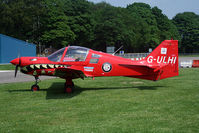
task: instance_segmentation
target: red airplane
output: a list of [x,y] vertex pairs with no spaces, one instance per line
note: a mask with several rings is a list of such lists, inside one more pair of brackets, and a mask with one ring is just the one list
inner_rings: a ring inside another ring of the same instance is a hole
[[65,85],[65,92],[70,93],[74,91],[74,84],[72,79],[89,77],[114,76],[121,76],[151,80],[155,81],[171,77],[178,75],[178,40],[165,40],[152,52],[145,58],[140,60],[133,60],[120,57],[86,48],[77,46],[70,46],[63,48],[59,50],[47,57],[23,57],[17,58],[11,61],[12,65],[16,65],[15,76],[16,78],[17,71],[19,66],[22,73],[32,75],[35,77],[36,83],[31,88],[32,91],[36,91],[39,90],[38,81],[38,76],[43,75],[54,76],[62,78],[66,80]]

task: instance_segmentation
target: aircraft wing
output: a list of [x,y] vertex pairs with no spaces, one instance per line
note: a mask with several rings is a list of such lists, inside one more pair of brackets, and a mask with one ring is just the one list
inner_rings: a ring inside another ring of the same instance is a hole
[[85,79],[83,78],[87,76],[80,70],[71,68],[56,68],[55,71],[55,76],[62,78],[70,78],[75,79],[76,78],[80,78]]

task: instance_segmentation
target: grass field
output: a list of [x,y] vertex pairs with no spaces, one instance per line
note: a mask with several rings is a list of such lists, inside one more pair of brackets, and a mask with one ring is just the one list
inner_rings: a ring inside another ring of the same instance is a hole
[[199,55],[197,54],[189,54],[191,55],[187,54],[188,55],[184,54],[179,54],[179,57],[199,57]]
[[15,68],[15,66],[10,64],[5,64],[7,65],[3,64],[0,64],[0,70],[14,70]]
[[199,69],[180,69],[180,76],[167,79],[155,82],[136,79],[123,77],[110,77],[96,78],[95,80],[89,79],[82,80],[80,79],[74,80],[77,88],[75,94],[63,94],[63,86],[64,80],[60,79],[55,79],[43,81],[40,84],[41,91],[37,92],[33,92],[29,91],[31,86],[34,82],[6,84],[0,84],[0,133],[34,133],[61,133],[63,132],[74,133],[128,133],[137,132],[146,133],[150,132],[155,133],[186,133],[199,132]]

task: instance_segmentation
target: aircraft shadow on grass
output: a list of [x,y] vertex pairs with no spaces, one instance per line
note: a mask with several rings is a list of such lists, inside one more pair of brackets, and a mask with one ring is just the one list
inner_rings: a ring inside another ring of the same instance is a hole
[[64,87],[63,82],[56,82],[52,84],[47,90],[46,100],[47,99],[60,99],[71,98],[78,95],[84,91],[100,90],[104,90],[119,89],[128,89],[132,88],[142,90],[157,90],[157,88],[161,87],[165,87],[163,86],[130,86],[126,87],[128,86],[120,87],[94,87],[90,88],[86,87],[85,88],[75,85],[75,92],[74,92],[70,94],[68,94],[64,93],[64,89],[63,89]]
[[[46,97],[47,101],[49,99],[65,99],[74,97],[78,95],[84,91],[100,90],[104,90],[119,89],[128,89],[133,88],[131,89],[148,90],[157,90],[157,88],[162,87],[166,87],[164,86],[137,86],[139,85],[134,86],[118,87],[119,86],[115,87],[94,87],[90,88],[86,87],[85,88],[77,86],[76,84],[75,87],[75,92],[74,92],[70,94],[68,94],[64,93],[64,86],[63,82],[55,82],[48,88],[44,89],[40,89],[40,91],[44,91],[48,92],[46,93]],[[19,89],[21,90],[9,90],[9,92],[25,92],[30,91],[32,90],[22,89],[24,90]]]

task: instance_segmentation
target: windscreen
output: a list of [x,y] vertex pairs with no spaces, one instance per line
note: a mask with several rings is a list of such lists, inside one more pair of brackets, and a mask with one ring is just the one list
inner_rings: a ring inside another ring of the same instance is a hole
[[68,49],[63,60],[63,62],[78,61],[85,61],[87,56],[88,52],[89,49],[82,47],[75,46],[72,46],[68,47]]
[[59,50],[52,54],[48,56],[48,58],[50,61],[59,62],[60,62],[62,56],[64,52],[65,48],[63,48]]

